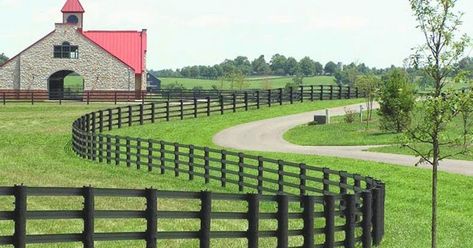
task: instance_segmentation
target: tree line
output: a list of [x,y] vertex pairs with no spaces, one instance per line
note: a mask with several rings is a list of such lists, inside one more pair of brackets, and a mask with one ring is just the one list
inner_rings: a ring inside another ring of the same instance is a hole
[[190,78],[213,79],[224,77],[229,74],[241,74],[245,76],[266,76],[270,75],[279,76],[302,76],[306,77],[323,75],[334,76],[338,73],[344,71],[345,67],[350,68],[355,67],[358,72],[364,73],[371,72],[375,74],[379,74],[384,73],[385,69],[370,68],[363,63],[358,65],[354,63],[345,66],[340,62],[329,61],[325,65],[307,56],[299,60],[279,54],[274,54],[268,62],[263,54],[252,61],[246,56],[239,56],[234,59],[225,59],[222,63],[211,66],[203,65],[187,66],[176,70],[170,69],[155,71],[150,71],[158,77],[179,77]]

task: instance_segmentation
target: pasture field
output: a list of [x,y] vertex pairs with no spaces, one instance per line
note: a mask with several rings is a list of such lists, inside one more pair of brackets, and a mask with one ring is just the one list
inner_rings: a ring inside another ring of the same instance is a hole
[[[385,132],[380,129],[380,119],[375,110],[373,114],[373,118],[367,127],[366,122],[361,123],[358,114],[355,122],[350,124],[345,122],[343,117],[336,117],[332,118],[332,123],[328,125],[315,125],[317,126],[302,125],[293,129],[288,131],[284,136],[286,140],[294,144],[309,146],[321,146],[325,145],[332,146],[346,146],[369,145],[389,145],[384,147],[372,148],[369,150],[388,153],[415,155],[410,149],[400,146],[400,141],[402,134],[391,132]],[[459,118],[447,128],[450,130],[447,135],[452,136],[463,127]],[[467,160],[473,160],[473,147],[472,153],[464,155],[457,155],[453,157],[454,159]],[[455,147],[445,146],[441,148],[448,153],[455,153]],[[421,146],[421,148],[428,151],[429,146]],[[413,121],[420,121],[415,119]]]
[[[187,89],[192,89],[195,87],[201,87],[204,89],[212,89],[213,84],[214,85],[220,88],[223,84],[224,89],[231,89],[229,82],[222,82],[218,80],[202,79],[178,78],[160,78],[162,81],[162,86],[177,83],[181,84]],[[292,77],[267,77],[269,78],[255,77],[253,78],[249,77],[246,82],[245,88],[255,89],[266,88],[276,89],[277,88],[283,88],[287,83],[292,82]],[[315,77],[308,77],[303,79],[304,85],[335,85],[335,78],[328,76],[317,76]]]
[[[61,186],[80,187],[88,184],[96,187],[129,188],[139,188],[152,187],[162,190],[198,191],[207,189],[216,192],[236,192],[234,188],[221,188],[219,182],[211,181],[210,185],[204,185],[203,180],[187,181],[186,177],[176,178],[170,174],[161,175],[127,168],[95,163],[77,158],[70,150],[70,130],[72,121],[84,113],[109,107],[103,104],[93,105],[73,104],[59,105],[38,104],[33,106],[26,104],[0,106],[0,167],[0,185],[10,186],[14,184],[24,183],[28,186]],[[328,166],[334,169],[358,173],[382,179],[387,184],[386,235],[382,247],[429,247],[430,208],[430,171],[347,159],[276,153],[257,153],[261,155],[319,166]],[[115,131],[111,133],[136,137],[162,139],[184,143],[213,146],[212,136],[223,129],[245,122],[355,103],[360,100],[345,100],[341,101],[304,103],[231,114],[179,121],[138,126]],[[473,207],[470,203],[473,192],[473,181],[471,177],[440,173],[440,185],[439,246],[444,247],[473,247],[473,238],[470,234],[473,227]],[[53,232],[66,233],[81,230],[82,225],[81,221],[58,221],[51,225],[45,225],[40,221],[30,222],[28,231],[34,233],[44,233]],[[76,198],[65,198],[58,202],[51,199],[41,198],[29,202],[32,209],[75,209],[81,207],[81,200]],[[143,231],[146,225],[143,221],[132,221],[113,220],[97,223],[96,231]],[[112,198],[97,203],[99,208],[105,206],[120,209],[144,209],[144,202],[138,202],[128,199],[118,201]],[[160,203],[167,209],[196,209],[195,202],[177,202],[170,201]],[[119,243],[99,243],[97,247],[143,247],[143,242],[121,242]],[[160,230],[165,230],[170,226],[196,227],[196,223],[189,221],[161,223]],[[195,247],[197,243],[193,241],[162,243],[160,245],[176,247]],[[13,229],[12,223],[0,221],[0,235],[10,235]],[[12,209],[11,199],[0,200],[0,209]],[[246,224],[215,223],[221,227],[228,225],[240,225],[243,230]],[[78,247],[73,245],[62,245],[55,246],[49,245],[33,247]],[[241,245],[227,245],[227,247],[240,247]],[[269,244],[261,247],[275,247]]]

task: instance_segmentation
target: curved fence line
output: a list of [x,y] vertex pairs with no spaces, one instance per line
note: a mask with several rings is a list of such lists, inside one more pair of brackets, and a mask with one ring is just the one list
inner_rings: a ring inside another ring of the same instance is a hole
[[[84,235],[66,236],[62,239],[54,235],[37,237],[29,235],[22,228],[26,226],[26,218],[20,219],[18,230],[13,237],[0,238],[0,244],[14,244],[17,248],[28,243],[82,242],[85,247],[94,247],[94,241],[143,240],[147,242],[147,247],[155,248],[158,240],[198,239],[201,247],[210,247],[211,241],[219,239],[247,239],[247,247],[259,247],[261,242],[269,238],[277,238],[277,247],[288,247],[294,237],[302,239],[296,246],[303,247],[354,247],[359,243],[363,248],[380,244],[384,234],[384,212],[385,190],[382,182],[369,177],[329,169],[224,150],[155,140],[108,135],[102,133],[116,129],[160,121],[180,120],[230,112],[245,111],[262,107],[296,102],[292,99],[277,98],[275,102],[271,95],[262,103],[261,98],[251,98],[245,93],[241,99],[234,94],[229,97],[222,96],[217,99],[206,98],[187,101],[152,103],[108,109],[87,114],[74,121],[72,128],[72,148],[80,156],[89,160],[153,171],[158,170],[162,175],[171,171],[176,177],[185,176],[190,180],[200,178],[206,183],[217,182],[223,187],[231,187],[241,192],[245,191],[253,194],[230,194],[222,198],[222,194],[203,192],[196,193],[172,192],[167,195],[155,190],[142,191],[141,196],[147,199],[147,214],[114,214],[118,218],[129,218],[138,217],[146,219],[147,227],[144,233],[96,233],[86,226],[96,218],[104,218],[100,211],[94,211],[90,193],[95,189],[68,191],[84,196],[84,215],[76,216],[84,220]],[[187,199],[191,196],[201,200],[201,211],[190,213],[179,209],[165,214],[158,208],[159,201],[173,194]],[[160,231],[156,226],[160,218],[167,219],[197,218],[200,223],[200,229],[191,233],[174,230]],[[2,190],[15,196],[18,216],[29,216],[26,211],[26,200],[29,192],[36,196],[38,189],[17,187]],[[242,220],[247,221],[247,231],[216,230],[211,224],[213,220]],[[212,206],[223,206],[223,202],[214,200],[224,200],[247,204],[247,211],[238,213],[215,213]],[[275,212],[268,212],[262,201],[275,202]],[[108,191],[111,195],[120,196],[129,194],[129,190]],[[264,220],[277,221],[276,227],[265,227]],[[290,225],[295,219],[303,222],[302,227]],[[42,193],[55,192],[59,189],[43,189]],[[300,101],[316,99],[306,99],[302,93]],[[63,218],[69,217],[69,213],[61,213]],[[289,204],[297,202],[297,206]]]

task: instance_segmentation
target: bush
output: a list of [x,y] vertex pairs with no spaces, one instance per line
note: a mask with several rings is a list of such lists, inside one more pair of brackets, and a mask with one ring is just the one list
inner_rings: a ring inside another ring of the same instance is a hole
[[414,87],[409,82],[408,76],[406,72],[400,69],[395,69],[388,73],[383,79],[384,84],[380,93],[380,109],[379,114],[381,118],[380,123],[382,130],[389,131],[394,131],[398,133],[402,132],[411,124],[411,113],[414,109],[415,103]]
[[349,109],[346,109],[345,107],[345,114],[344,119],[345,123],[352,124],[350,123],[354,123],[357,115],[357,112],[353,110]]

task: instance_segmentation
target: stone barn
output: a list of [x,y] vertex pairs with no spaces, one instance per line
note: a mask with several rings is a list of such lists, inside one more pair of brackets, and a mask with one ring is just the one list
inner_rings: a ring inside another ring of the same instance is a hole
[[51,99],[57,98],[58,92],[75,91],[85,94],[105,95],[109,93],[120,91],[138,98],[146,89],[147,75],[146,64],[147,42],[147,33],[146,29],[139,31],[85,31],[83,27],[85,12],[79,0],[67,0],[62,10],[63,22],[55,24],[54,30],[0,66],[0,92],[20,92],[25,91],[38,93]]

